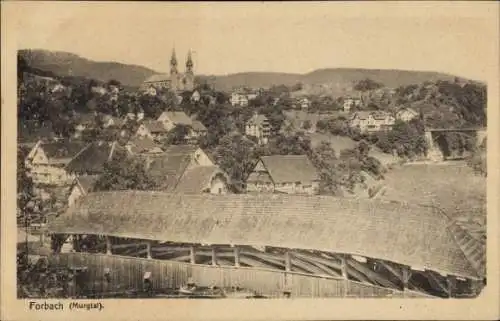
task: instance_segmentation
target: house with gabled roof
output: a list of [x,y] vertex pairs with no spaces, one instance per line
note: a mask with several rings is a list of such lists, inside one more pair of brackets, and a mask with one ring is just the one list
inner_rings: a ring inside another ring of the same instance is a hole
[[162,148],[152,139],[148,137],[135,137],[127,142],[126,147],[129,152],[133,155],[138,154],[157,154],[163,152]]
[[144,120],[140,126],[138,128],[136,132],[136,136],[139,137],[146,137],[151,139],[158,140],[166,137],[169,131],[165,126],[163,122],[155,120]]
[[191,126],[192,124],[192,119],[187,116],[185,112],[181,111],[165,111],[158,117],[157,121],[162,122],[165,128],[169,131],[171,130],[177,125]]
[[71,173],[75,176],[88,175],[99,175],[104,172],[105,164],[113,159],[121,153],[124,154],[129,154],[125,147],[120,145],[117,141],[112,142],[96,142],[89,144],[65,166],[67,172]]
[[271,156],[265,156],[261,157],[248,177],[246,183],[246,189],[248,193],[257,192],[280,193],[293,194],[307,194],[309,195],[318,194],[319,190],[319,176],[318,171],[306,155],[273,155]]
[[226,194],[230,189],[230,178],[224,171],[214,164],[210,158],[201,148],[191,145],[171,145],[164,153],[153,156],[146,157],[146,168],[148,175],[155,180],[158,190],[180,193],[201,193]]
[[74,176],[66,170],[66,165],[87,147],[87,144],[80,142],[68,142],[70,141],[46,143],[42,141],[36,144],[28,154],[27,159],[30,165],[30,171],[34,184],[63,185],[70,183],[74,178]]
[[396,112],[396,119],[406,122],[409,122],[414,119],[419,117],[419,113],[413,109],[411,108],[402,108]]
[[95,184],[99,178],[99,175],[83,175],[75,178],[69,193],[67,203],[68,207],[74,205],[77,200],[82,197],[93,191]]
[[385,130],[391,130],[395,122],[395,117],[391,114],[387,112],[383,111],[357,111],[352,114],[349,122],[351,127],[357,128],[362,132],[375,132]]
[[255,113],[247,122],[245,126],[245,134],[248,136],[255,137],[259,144],[267,144],[270,135],[271,129],[270,123],[268,119],[265,115]]

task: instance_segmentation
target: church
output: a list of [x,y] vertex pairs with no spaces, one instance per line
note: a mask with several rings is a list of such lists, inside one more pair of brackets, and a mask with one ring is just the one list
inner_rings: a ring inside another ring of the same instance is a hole
[[192,91],[194,88],[194,75],[193,68],[194,66],[191,55],[191,51],[188,52],[186,63],[186,68],[185,73],[179,73],[177,66],[178,65],[176,56],[175,49],[173,49],[171,58],[170,63],[170,74],[157,74],[150,77],[144,81],[142,85],[143,89],[146,89],[152,87],[156,89],[167,89],[175,92],[188,91]]

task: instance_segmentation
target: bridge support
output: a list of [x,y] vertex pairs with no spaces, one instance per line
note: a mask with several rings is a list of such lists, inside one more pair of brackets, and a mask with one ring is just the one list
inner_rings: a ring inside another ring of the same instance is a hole
[[428,148],[427,153],[427,157],[429,160],[437,162],[443,160],[444,157],[438,145],[434,143],[434,140],[432,135],[432,131],[425,130],[425,137],[427,142]]
[[481,129],[483,130],[478,130],[476,136],[476,143],[478,147],[481,145],[487,136],[487,130],[485,129]]

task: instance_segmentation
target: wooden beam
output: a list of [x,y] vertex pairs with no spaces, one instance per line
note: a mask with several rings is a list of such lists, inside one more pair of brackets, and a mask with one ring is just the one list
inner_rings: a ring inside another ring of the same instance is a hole
[[292,269],[292,263],[291,254],[289,250],[288,249],[285,253],[285,271],[291,271]]
[[152,258],[151,247],[151,243],[149,242],[148,241],[146,250],[147,256],[147,258],[150,259]]
[[342,254],[341,254],[337,257],[340,258],[341,276],[344,279],[343,284],[343,296],[346,297],[349,292],[348,285],[349,287],[347,268],[346,255]]
[[212,259],[211,264],[214,266],[218,265],[217,264],[216,248],[213,245],[211,248],[211,255]]
[[106,254],[111,255],[112,253],[112,247],[111,240],[109,236],[105,236],[106,240]]
[[451,298],[453,297],[453,295],[456,285],[456,277],[452,275],[448,275],[446,281],[447,279],[447,283],[448,297]]
[[234,249],[234,265],[237,267],[241,266],[240,265],[240,248],[237,246],[235,246]]
[[343,254],[339,255],[339,256],[341,263],[340,267],[341,271],[341,275],[344,279],[348,279],[347,264],[346,255]]
[[399,289],[398,287],[389,280],[380,275],[361,263],[353,259],[348,259],[347,264],[353,268],[349,271],[351,274],[356,271],[365,275],[369,282],[374,284],[383,286],[388,288]]
[[196,264],[196,257],[195,248],[194,246],[190,246],[190,263],[192,264]]
[[409,281],[411,277],[411,272],[410,268],[406,266],[402,266],[402,275],[401,279],[403,283],[403,291],[409,289]]

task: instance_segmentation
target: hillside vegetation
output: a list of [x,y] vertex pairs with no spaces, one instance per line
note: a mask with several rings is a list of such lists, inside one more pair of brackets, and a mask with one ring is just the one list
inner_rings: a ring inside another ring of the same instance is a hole
[[[347,68],[331,68],[317,70],[304,74],[283,73],[275,72],[245,72],[226,75],[216,75],[214,82],[218,90],[227,91],[235,87],[269,87],[280,84],[291,86],[299,83],[303,84],[309,93],[323,92],[332,95],[339,95],[351,91],[354,84],[359,81],[368,78],[392,88],[428,81],[447,80],[453,80],[453,76],[441,73],[431,72],[392,70],[378,70]],[[99,62],[90,60],[71,53],[34,49],[19,50],[20,55],[34,68],[55,73],[61,76],[73,76],[90,78],[106,82],[115,79],[125,86],[137,87],[147,78],[159,72],[141,66],[110,62]],[[199,79],[208,79],[208,76],[199,75]]]
[[113,79],[117,80],[124,85],[134,87],[138,87],[145,79],[158,72],[141,66],[117,63],[118,62],[98,62],[86,59],[74,54],[65,52],[55,52],[44,50],[20,50],[18,54],[24,58],[32,68],[38,69],[51,72],[60,76],[74,76],[94,79],[106,82]]

